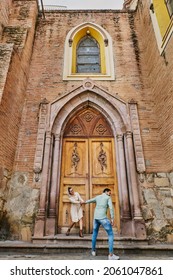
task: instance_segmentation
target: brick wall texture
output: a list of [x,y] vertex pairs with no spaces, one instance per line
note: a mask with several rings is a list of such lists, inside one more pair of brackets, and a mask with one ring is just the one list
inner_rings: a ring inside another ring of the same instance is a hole
[[13,10],[9,16],[8,23],[4,27],[2,37],[0,43],[0,55],[1,59],[0,66],[0,106],[1,112],[0,125],[1,129],[0,138],[1,145],[0,152],[0,157],[1,167],[11,170],[14,162],[14,157],[15,155],[19,129],[26,93],[25,95],[28,77],[33,41],[35,29],[36,15],[37,14],[35,1],[15,1],[13,5]]
[[[135,18],[135,29],[139,43],[141,68],[144,89],[143,96],[148,95],[153,104],[152,109],[156,122],[154,123],[151,119],[144,124],[150,129],[149,134],[153,134],[154,130],[158,132],[149,139],[148,140],[143,132],[143,142],[145,151],[150,150],[150,156],[151,164],[156,166],[155,171],[173,171],[173,93],[173,77],[172,73],[173,67],[173,54],[172,50],[173,44],[173,38],[172,35],[164,51],[165,57],[160,55],[155,38],[149,12],[148,14],[149,1],[139,1],[138,9]],[[161,151],[159,152],[160,162],[153,154],[153,150]],[[143,124],[143,112],[140,116],[141,120]],[[146,158],[148,158],[148,152]]]
[[[39,104],[42,99],[46,98],[49,102],[53,101],[56,97],[62,95],[67,92],[80,85],[79,81],[70,81],[66,82],[62,81],[63,65],[64,42],[68,31],[77,25],[83,22],[92,21],[105,28],[109,33],[113,40],[113,46],[116,77],[116,81],[100,81],[99,84],[113,94],[117,94],[127,102],[132,99],[137,101],[145,160],[148,172],[169,172],[172,168],[171,153],[172,155],[172,128],[173,122],[171,122],[172,114],[170,114],[172,105],[172,96],[171,92],[172,86],[171,69],[172,65],[171,52],[168,47],[166,53],[166,57],[169,62],[166,66],[164,59],[159,54],[150,19],[148,15],[144,18],[140,10],[145,8],[140,6],[135,16],[131,13],[114,13],[109,11],[105,12],[90,12],[84,11],[62,12],[46,13],[46,21],[40,20],[37,27],[29,79],[27,90],[27,99],[24,110],[25,114],[20,132],[20,139],[23,147],[22,151],[18,149],[14,168],[32,171],[34,150],[36,138],[38,121],[37,119]],[[30,153],[28,151],[28,144],[30,143]],[[33,144],[33,153],[31,150]]]
[[4,27],[7,23],[8,24],[9,17],[10,11],[12,0],[1,0],[0,3],[0,37],[1,37],[3,30],[3,25]]

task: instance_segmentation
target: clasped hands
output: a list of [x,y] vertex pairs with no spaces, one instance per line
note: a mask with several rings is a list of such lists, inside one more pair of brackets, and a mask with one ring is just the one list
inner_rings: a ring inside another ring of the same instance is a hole
[[82,205],[87,203],[84,201],[79,203]]

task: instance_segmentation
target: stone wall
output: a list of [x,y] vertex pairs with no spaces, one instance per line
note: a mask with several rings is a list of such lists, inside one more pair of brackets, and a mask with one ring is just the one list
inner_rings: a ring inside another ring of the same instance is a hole
[[169,241],[167,242],[173,241],[172,237],[173,235],[173,173],[152,173],[148,174],[142,175],[139,178],[139,182],[140,188],[142,192],[142,199],[141,197],[142,205],[142,210],[144,219],[146,223],[147,230],[147,234],[150,242],[162,242]]
[[9,231],[13,233],[11,238],[21,239],[26,241],[31,239],[31,234],[33,231],[33,223],[37,209],[38,201],[39,190],[31,188],[31,187],[28,183],[28,174],[23,172],[15,172],[11,178],[8,184],[8,189],[9,189],[7,202],[4,208],[8,213],[8,222],[11,226]]

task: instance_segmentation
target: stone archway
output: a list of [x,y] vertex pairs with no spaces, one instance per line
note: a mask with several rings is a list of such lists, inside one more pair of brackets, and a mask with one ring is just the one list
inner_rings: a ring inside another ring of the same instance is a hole
[[[119,232],[120,228],[119,205],[119,200],[117,176],[116,167],[114,137],[110,126],[104,116],[89,104],[83,108],[68,121],[63,136],[61,173],[60,188],[60,193],[58,203],[58,232],[62,234],[66,232],[71,223],[70,214],[70,204],[67,193],[68,191],[68,187],[72,187],[81,194],[84,200],[89,199],[97,195],[102,193],[105,188],[110,188],[112,193],[112,199],[115,213],[114,228],[115,233]],[[93,212],[94,204],[83,206],[84,216],[84,233],[92,233],[93,217]]]
[[[143,158],[142,147],[139,136],[140,134],[136,104],[132,102],[128,104],[119,98],[112,95],[96,85],[90,80],[85,80],[82,86],[67,94],[51,103],[48,110],[43,112],[43,119],[47,119],[47,127],[45,136],[44,157],[40,155],[41,146],[40,141],[36,150],[34,170],[37,176],[41,176],[40,204],[38,213],[35,224],[35,236],[42,236],[57,233],[57,203],[60,191],[60,176],[62,153],[62,143],[63,135],[67,122],[82,108],[89,106],[102,114],[111,127],[117,152],[115,157],[117,168],[118,187],[120,210],[120,231],[122,236],[133,236],[142,238],[146,237],[144,222],[141,214],[139,192],[137,182],[137,172],[143,172],[145,167]],[[40,118],[40,127],[42,122]],[[45,108],[48,106],[44,104]]]

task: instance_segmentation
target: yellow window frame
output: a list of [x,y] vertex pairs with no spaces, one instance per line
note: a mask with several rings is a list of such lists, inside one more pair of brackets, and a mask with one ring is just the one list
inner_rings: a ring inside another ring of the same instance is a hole
[[101,35],[98,31],[91,27],[84,27],[84,28],[78,31],[73,38],[72,47],[72,71],[71,69],[72,74],[73,74],[77,73],[76,66],[76,62],[77,46],[80,40],[89,33],[98,43],[100,48],[101,71],[102,72],[97,74],[100,74],[105,75],[106,73],[105,53],[105,43],[102,36]]

